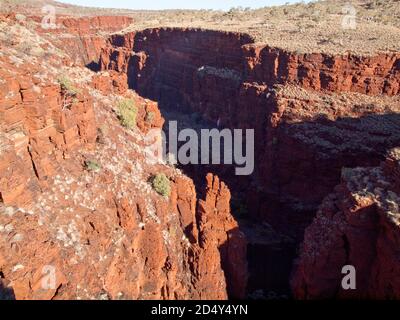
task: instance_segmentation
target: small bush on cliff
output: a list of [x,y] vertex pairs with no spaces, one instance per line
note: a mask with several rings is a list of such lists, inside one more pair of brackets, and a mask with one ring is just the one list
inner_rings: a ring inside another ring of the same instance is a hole
[[109,127],[108,129],[107,125],[104,124],[99,127],[101,128],[97,128],[97,137],[96,141],[97,143],[105,145],[106,143],[106,137],[108,136],[109,132]]
[[135,105],[134,101],[131,99],[124,99],[119,102],[117,110],[117,114],[120,121],[123,126],[129,129],[133,129],[136,125],[137,115],[138,110]]
[[96,172],[100,171],[101,167],[96,161],[90,160],[86,160],[85,162],[85,166],[86,170]]
[[68,95],[71,97],[75,97],[78,95],[79,91],[73,84],[70,79],[65,76],[62,76],[58,78],[58,81],[60,85],[61,89],[63,93]]
[[77,102],[77,95],[79,94],[79,90],[74,86],[70,79],[65,76],[62,76],[57,79],[60,85],[63,96],[63,100],[62,107],[63,110],[67,109],[71,109],[72,105]]
[[171,192],[170,181],[165,174],[161,173],[162,174],[158,174],[152,177],[152,186],[155,191],[161,195],[165,197],[167,197],[169,196]]

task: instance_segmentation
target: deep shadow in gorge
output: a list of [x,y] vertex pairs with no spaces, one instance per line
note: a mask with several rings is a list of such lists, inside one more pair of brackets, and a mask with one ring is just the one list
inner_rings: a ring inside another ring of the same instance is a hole
[[[254,176],[246,177],[234,175],[234,167],[225,165],[188,165],[180,167],[195,183],[200,199],[206,196],[200,192],[205,190],[204,177],[210,172],[218,176],[227,183],[232,192],[231,211],[238,221],[241,230],[245,233],[248,240],[247,255],[249,272],[248,285],[248,294],[250,298],[257,299],[261,296],[268,299],[285,299],[291,296],[290,282],[291,278],[293,263],[297,257],[299,244],[303,240],[302,233],[311,223],[316,214],[314,210],[297,211],[274,199],[273,195],[261,192],[253,187]],[[385,149],[400,144],[400,128],[394,131],[385,128],[384,133],[375,132],[377,141],[364,142],[367,147],[372,145],[374,149],[369,152],[364,151],[364,157],[360,159],[360,154],[352,155],[345,152],[339,156],[338,161],[350,168],[361,167],[375,167],[385,159]],[[380,115],[368,115],[358,118],[341,118],[336,121],[322,120],[324,126],[346,130],[354,128],[343,139],[351,143],[360,144],[363,140],[363,123],[370,125],[373,131],[381,125],[400,124],[400,115],[395,113]],[[181,125],[180,129],[191,128],[212,128],[221,129],[211,122],[201,119],[193,120],[190,114],[172,111],[160,108],[167,121],[176,121]],[[321,119],[288,125],[286,131],[299,131],[306,128],[312,132],[321,126]],[[257,216],[249,215],[248,210],[252,202],[270,206],[267,214]],[[332,188],[340,182],[341,166],[336,169],[336,181],[332,182]],[[168,133],[168,125],[163,129]],[[378,140],[382,141],[380,145],[376,144]],[[224,248],[220,247],[222,253]],[[253,197],[248,196],[253,193]],[[325,177],[316,177],[322,179]]]
[[[103,52],[102,69],[112,69],[127,73],[129,87],[144,97],[157,101],[166,122],[177,121],[180,128],[255,129],[255,172],[249,177],[234,175],[234,166],[214,165],[188,165],[180,168],[195,182],[197,191],[204,190],[206,174],[210,172],[219,176],[228,186],[232,193],[232,211],[249,240],[248,251],[249,273],[248,294],[262,289],[264,297],[271,292],[281,295],[290,296],[289,278],[297,247],[303,239],[304,230],[311,222],[321,201],[340,181],[341,169],[345,167],[376,166],[382,159],[386,149],[399,143],[400,131],[381,129],[380,120],[390,123],[399,121],[392,116],[365,116],[361,118],[342,118],[332,121],[317,117],[311,121],[300,121],[296,123],[284,123],[280,121],[281,105],[275,92],[270,90],[274,83],[282,80],[270,76],[276,67],[273,60],[267,59],[250,74],[247,67],[248,54],[242,48],[253,40],[241,34],[185,29],[161,29],[114,36],[110,40],[113,47]],[[280,64],[277,71],[281,75],[286,72]],[[269,75],[263,79],[258,79],[262,71]],[[276,57],[276,52],[266,53],[266,57]],[[288,53],[279,59],[287,63]],[[370,131],[371,124],[377,128]],[[336,150],[335,145],[344,148]]]
[[[227,33],[222,36],[219,32],[193,33],[189,31],[172,30],[172,33],[163,33],[160,46],[147,48],[148,39],[159,36],[150,31],[136,35],[132,41],[137,45],[137,51],[127,63],[128,85],[142,96],[158,102],[161,111],[166,121],[164,131],[168,133],[168,121],[177,121],[179,129],[191,128],[199,130],[203,128],[224,130],[224,128],[253,129],[252,118],[246,126],[240,123],[241,114],[236,117],[226,113],[227,109],[232,113],[242,86],[243,66],[242,46],[253,41],[248,36]],[[259,221],[263,219],[262,215],[251,211],[249,194],[266,198],[267,193],[258,190],[257,174],[250,176],[235,176],[234,166],[220,165],[187,165],[179,167],[195,182],[197,192],[205,192],[205,178],[208,172],[218,175],[228,186],[232,193],[231,210],[248,239],[252,239],[248,246],[249,280],[247,290],[249,294],[261,290],[263,297],[270,292],[286,296],[290,296],[289,281],[291,262],[295,256],[295,241],[274,231],[267,223],[256,228]],[[227,264],[223,261],[225,273],[229,272]],[[261,127],[266,127],[266,117]],[[256,135],[262,135],[261,130],[257,130]],[[260,256],[264,267],[260,268]],[[197,104],[200,108],[193,108],[193,104]],[[204,198],[204,194],[199,194],[199,198]]]
[[[0,300],[15,300],[15,296],[14,291],[11,287],[6,287],[3,282],[1,276],[0,279]],[[1,275],[2,275],[1,271],[0,274]]]
[[[249,215],[249,206],[251,199],[248,199],[248,194],[252,193],[258,197],[263,197],[254,185],[254,176],[236,176],[235,171],[235,165],[204,165],[200,164],[178,165],[179,168],[194,181],[199,200],[205,198],[206,182],[205,178],[208,173],[219,176],[228,186],[232,194],[231,207],[231,212],[238,222],[241,231],[245,233],[248,240],[247,256],[249,272],[249,277],[247,287],[248,293],[251,297],[256,299],[260,296],[279,297],[290,297],[289,281],[292,263],[296,253],[296,241],[290,236],[276,232],[269,223],[262,221],[255,216]],[[163,129],[167,136],[168,141],[169,121],[177,121],[178,131],[189,128],[197,131],[200,137],[200,129],[213,129],[224,130],[214,123],[203,118],[197,113],[191,113],[180,111],[175,111],[183,108],[174,108],[170,98],[165,104],[162,99],[157,99],[162,114],[166,121]],[[228,263],[222,259],[222,266],[225,272],[230,273],[227,269]],[[220,249],[222,257],[227,256],[223,253],[225,249],[223,245]],[[228,293],[230,292],[229,281],[227,281]],[[268,195],[264,193],[265,200]],[[281,207],[276,203],[276,208]],[[180,145],[186,143],[181,141]]]

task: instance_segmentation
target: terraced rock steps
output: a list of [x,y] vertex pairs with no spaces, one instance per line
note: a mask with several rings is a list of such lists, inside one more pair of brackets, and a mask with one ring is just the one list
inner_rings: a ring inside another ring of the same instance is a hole
[[[199,29],[157,28],[111,36],[106,47],[101,51],[100,70],[112,70],[127,75],[129,86],[145,97],[158,101],[161,109],[185,113],[198,113],[205,119],[220,127],[235,128],[254,128],[256,137],[256,172],[249,178],[232,177],[232,171],[220,167],[211,169],[226,181],[233,194],[245,199],[248,210],[247,219],[267,222],[277,231],[288,236],[296,243],[303,239],[304,230],[311,222],[319,205],[340,181],[342,167],[377,166],[383,159],[387,149],[400,145],[399,119],[400,55],[395,53],[364,57],[352,55],[331,56],[324,54],[300,54],[258,44],[248,35],[241,33],[211,31]],[[192,168],[189,172],[194,176],[204,176],[205,170]]]

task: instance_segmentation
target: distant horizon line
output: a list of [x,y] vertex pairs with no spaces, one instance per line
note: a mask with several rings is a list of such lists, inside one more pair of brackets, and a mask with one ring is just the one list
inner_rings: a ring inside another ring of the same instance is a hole
[[208,7],[200,8],[178,8],[180,7],[172,8],[136,8],[122,7],[102,6],[97,4],[95,5],[79,4],[71,0],[53,0],[59,3],[64,4],[86,8],[101,9],[127,10],[134,11],[204,11],[202,10],[211,11],[228,11],[233,8],[240,8],[254,10],[265,8],[277,7],[281,6],[297,4],[302,3],[308,3],[316,0],[298,0],[286,1],[283,3],[273,3],[266,5],[262,5],[255,7],[248,6],[244,5],[240,5],[232,6],[228,8],[212,8]]

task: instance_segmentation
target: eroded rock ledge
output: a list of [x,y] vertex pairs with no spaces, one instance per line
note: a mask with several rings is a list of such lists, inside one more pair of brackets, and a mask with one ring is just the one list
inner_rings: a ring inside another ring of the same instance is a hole
[[[300,256],[296,264],[292,285],[295,297],[301,299],[317,299],[337,297],[344,298],[395,299],[400,299],[400,266],[398,262],[399,248],[399,234],[400,218],[399,209],[400,199],[399,190],[400,151],[398,148],[390,151],[380,167],[347,169],[343,170],[342,183],[324,201],[312,225],[306,230],[305,237]],[[344,265],[351,265],[356,268],[357,290],[343,290],[341,283],[344,276],[341,272]]]
[[[199,29],[156,28],[142,31],[114,35],[109,38],[107,47],[102,50],[100,61],[100,70],[113,70],[127,75],[129,86],[144,96],[158,101],[162,108],[183,112],[196,112],[221,127],[236,128],[254,128],[256,137],[256,171],[250,179],[232,180],[228,184],[234,191],[245,193],[250,217],[267,222],[280,232],[301,241],[304,229],[310,222],[321,202],[340,183],[342,167],[378,166],[387,150],[400,144],[399,118],[400,58],[398,53],[384,54],[368,57],[349,55],[331,56],[323,54],[300,54],[256,44],[246,34],[211,31]],[[224,177],[230,174],[217,171]],[[272,287],[271,281],[265,287]],[[312,238],[305,241],[312,243]]]
[[[163,163],[150,164],[144,152],[144,135],[149,129],[162,126],[164,121],[155,102],[142,98],[127,88],[126,77],[112,72],[97,75],[83,67],[74,66],[70,58],[64,55],[53,54],[46,59],[40,56],[31,56],[32,49],[38,51],[44,46],[52,52],[57,52],[53,45],[22,26],[13,27],[15,20],[6,18],[0,21],[15,43],[2,43],[0,61],[0,297],[21,299],[212,299],[243,298],[245,294],[247,269],[246,254],[246,241],[230,211],[230,193],[226,185],[213,175],[207,176],[207,188],[203,200],[199,201],[193,182],[180,171]],[[116,114],[117,103],[124,98],[133,99],[137,108],[137,128],[129,130],[122,126]],[[169,198],[162,197],[152,189],[149,178],[156,173],[164,173],[171,181],[171,194]],[[18,45],[31,38],[36,39],[29,51],[20,51]],[[74,94],[60,84],[60,77],[70,79]],[[97,170],[89,170],[85,165],[89,161],[95,163]],[[152,122],[145,121],[149,111],[153,113]]]
[[[395,279],[396,265],[397,221],[398,159],[393,151],[382,168],[377,168],[387,149],[400,145],[399,118],[400,67],[398,53],[364,57],[293,53],[257,44],[246,34],[190,29],[153,29],[105,37],[99,33],[104,25],[109,33],[113,30],[115,19],[64,19],[62,27],[42,37],[35,48],[18,47],[33,34],[24,29],[24,39],[17,36],[22,27],[8,29],[14,34],[13,41],[1,44],[0,119],[0,286],[16,298],[79,299],[220,299],[245,297],[248,274],[246,240],[230,211],[230,190],[216,175],[208,175],[203,199],[199,201],[193,182],[176,169],[164,164],[150,165],[143,153],[143,134],[153,127],[161,128],[164,122],[158,107],[199,113],[207,120],[231,128],[255,128],[257,167],[254,176],[240,181],[240,191],[247,190],[249,217],[273,224],[273,240],[250,246],[273,256],[283,250],[293,250],[293,239],[287,239],[282,233],[298,240],[321,202],[340,181],[343,167],[367,166],[376,168],[345,170],[342,185],[325,200],[313,225],[308,229],[292,285],[296,298],[349,297],[338,289],[339,278],[338,269],[341,264],[356,264],[362,284],[351,296],[398,297],[399,282]],[[121,97],[133,98],[138,108],[138,129],[132,131],[122,128],[116,116],[115,105]],[[57,82],[57,69],[65,72],[82,87],[75,99],[66,105],[63,90]],[[167,200],[155,193],[148,182],[151,174],[164,172],[172,182],[172,196]],[[287,280],[293,253],[283,257],[285,273],[270,267],[262,288],[272,287],[271,278]],[[59,35],[67,36],[69,56],[54,54],[47,60],[29,53],[45,49],[57,54],[53,44],[60,47]],[[52,290],[42,290],[43,268],[50,265],[57,270],[56,285]],[[96,75],[77,66],[98,59],[102,72]],[[84,170],[86,160],[95,160],[103,168],[98,173]],[[145,119],[148,112],[156,114],[150,125]],[[0,23],[15,24],[16,20],[2,17]],[[357,203],[356,209],[347,205],[350,200]],[[120,27],[132,21],[122,19]],[[136,89],[141,97],[127,88]]]
[[[116,71],[127,75],[129,86],[143,95],[159,102],[161,107],[183,112],[197,112],[207,119],[223,127],[234,128],[254,128],[256,137],[256,171],[254,175],[258,188],[272,195],[275,200],[296,209],[315,210],[325,196],[339,183],[340,171],[343,166],[378,165],[386,149],[397,146],[400,142],[396,116],[399,111],[399,102],[400,56],[395,53],[372,57],[309,55],[300,55],[252,43],[252,39],[245,34],[202,30],[198,29],[160,28],[110,36],[107,47],[102,50],[99,69]],[[251,204],[254,216],[269,210],[265,204],[252,198]],[[251,182],[242,180],[239,184],[249,189]],[[253,187],[249,197],[256,191]],[[365,144],[356,143],[361,139]]]
[[[169,79],[174,79],[176,88],[188,81],[193,81],[194,71],[203,66],[225,69],[238,72],[244,82],[257,82],[269,85],[288,83],[297,84],[304,88],[319,91],[325,90],[336,92],[356,92],[371,95],[383,94],[388,95],[397,95],[400,91],[400,57],[398,53],[389,54],[385,53],[370,57],[362,57],[351,55],[332,56],[324,54],[299,54],[255,43],[251,37],[242,33],[203,30],[199,29],[157,28],[140,31],[114,35],[108,40],[109,47],[103,50],[100,62],[102,69],[115,69],[122,72],[128,72],[132,85],[137,86],[141,92],[144,88],[140,85],[152,80],[155,71],[159,76],[164,70],[156,70],[156,66],[166,67],[171,74]],[[181,77],[172,77],[179,72]]]

